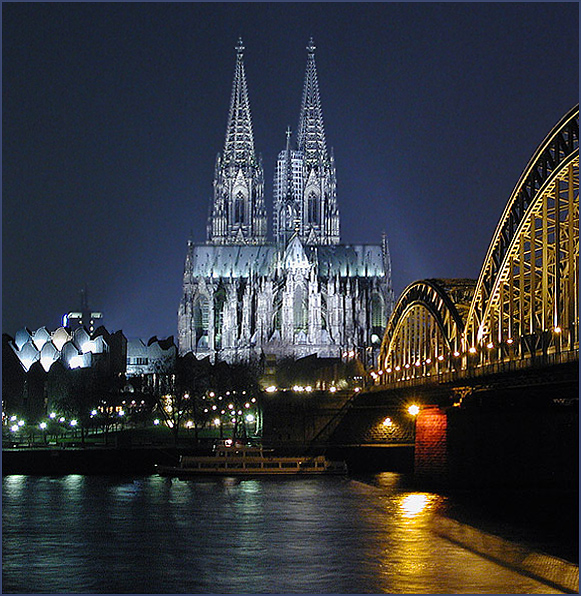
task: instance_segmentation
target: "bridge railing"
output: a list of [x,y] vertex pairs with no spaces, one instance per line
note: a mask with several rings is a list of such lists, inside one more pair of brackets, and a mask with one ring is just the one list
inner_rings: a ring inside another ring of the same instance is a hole
[[377,375],[373,388],[381,389],[403,387],[412,387],[433,384],[452,384],[460,380],[467,380],[532,369],[539,369],[579,361],[579,351],[577,349],[550,353],[534,353],[527,357],[519,359],[509,359],[488,363],[475,365],[455,370],[442,370],[420,376],[396,376],[392,374],[385,374]]

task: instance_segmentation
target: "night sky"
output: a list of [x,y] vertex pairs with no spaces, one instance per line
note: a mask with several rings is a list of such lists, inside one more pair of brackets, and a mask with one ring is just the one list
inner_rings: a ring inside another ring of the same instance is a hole
[[108,331],[123,330],[127,337],[175,336],[187,239],[204,242],[216,155],[223,147],[238,35],[243,37],[256,149],[264,157],[266,205],[272,206],[272,182],[276,157],[285,144],[285,129],[297,128],[309,37],[313,35],[328,148],[335,148],[342,243],[379,243],[384,230],[389,237],[395,295],[411,282],[426,277],[478,277],[492,234],[516,182],[536,148],[561,117],[579,101],[579,3],[462,4],[336,3],[178,3],[2,3],[3,98],[3,332],[13,335],[20,326],[58,328],[63,313],[79,308],[79,290],[87,284],[91,308],[102,311]]

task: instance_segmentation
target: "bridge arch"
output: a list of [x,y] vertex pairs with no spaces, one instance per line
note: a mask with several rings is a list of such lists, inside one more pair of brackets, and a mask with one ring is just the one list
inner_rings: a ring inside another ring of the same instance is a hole
[[522,358],[540,351],[546,353],[578,347],[579,171],[579,106],[575,106],[550,132],[532,157],[515,187],[492,238],[476,287],[468,315],[461,349],[477,356],[479,361],[489,361],[510,357],[510,351]]
[[454,359],[460,355],[464,319],[476,284],[475,280],[461,279],[427,279],[412,283],[403,292],[396,304],[387,325],[380,352],[378,374],[388,375],[395,379],[405,379],[441,371],[454,366]]
[[525,365],[528,358],[553,354],[561,361],[578,356],[579,338],[578,260],[579,256],[579,105],[565,115],[547,136],[530,160],[511,195],[490,243],[478,280],[422,280],[410,284],[401,295],[388,322],[382,342],[375,381],[380,384],[447,372],[468,371],[473,367],[510,361]]

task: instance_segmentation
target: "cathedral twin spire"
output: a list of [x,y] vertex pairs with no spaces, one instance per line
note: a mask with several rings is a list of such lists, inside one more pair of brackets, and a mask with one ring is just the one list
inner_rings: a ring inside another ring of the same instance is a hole
[[233,162],[240,163],[251,162],[255,159],[253,134],[249,101],[243,57],[244,46],[240,38],[236,47],[237,56],[226,134],[223,156],[223,162],[229,163]]
[[298,151],[303,151],[308,161],[327,157],[322,111],[314,53],[316,48],[311,37],[307,48],[308,56],[300,115],[298,127],[297,142]]
[[267,224],[267,216],[264,201],[264,177],[261,159],[257,157],[255,152],[250,108],[243,57],[244,46],[240,38],[236,47],[237,55],[223,155],[217,155],[214,180],[214,195],[207,227],[208,241],[214,244],[262,244],[266,242]]
[[[290,149],[290,129],[287,133],[287,147],[279,156],[275,176],[274,201],[274,234],[277,241],[285,245],[295,233],[306,244],[339,244],[339,216],[336,200],[336,184],[334,160],[327,155],[322,113],[314,54],[315,48],[312,38],[307,47],[308,57],[298,130],[296,150]],[[261,160],[255,153],[250,109],[243,57],[244,46],[240,38],[236,47],[237,57],[223,154],[217,156],[214,181],[214,195],[208,225],[208,241],[213,244],[263,244],[266,240],[266,211],[264,201],[264,178]]]

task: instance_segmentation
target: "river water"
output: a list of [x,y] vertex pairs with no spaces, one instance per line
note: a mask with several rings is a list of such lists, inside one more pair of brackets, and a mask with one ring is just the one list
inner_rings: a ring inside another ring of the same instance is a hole
[[133,478],[70,475],[61,477],[7,476],[3,477],[2,530],[2,593],[516,593],[552,593],[550,588],[463,549],[430,531],[431,514],[445,507],[444,496],[407,490],[398,474],[384,473],[367,482],[336,477],[235,480],[231,478],[186,481],[152,476]]

